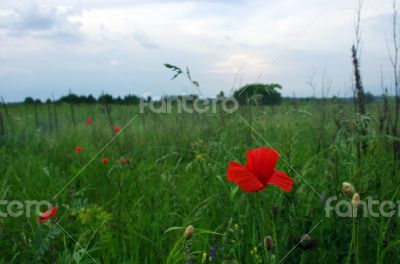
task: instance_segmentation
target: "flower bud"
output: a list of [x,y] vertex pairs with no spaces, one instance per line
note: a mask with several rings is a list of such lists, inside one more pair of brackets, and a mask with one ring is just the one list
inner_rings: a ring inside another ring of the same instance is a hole
[[191,239],[193,235],[194,229],[195,228],[191,225],[187,226],[184,232],[184,238],[187,240]]
[[342,185],[342,189],[343,193],[349,196],[351,196],[355,193],[355,189],[353,185],[351,183],[347,182],[343,182]]

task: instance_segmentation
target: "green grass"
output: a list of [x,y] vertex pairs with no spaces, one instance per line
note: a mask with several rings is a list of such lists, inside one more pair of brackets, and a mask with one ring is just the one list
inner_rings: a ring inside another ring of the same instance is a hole
[[[398,213],[391,218],[360,218],[354,223],[353,218],[325,217],[324,201],[297,175],[296,170],[323,198],[337,195],[339,199],[349,199],[342,194],[341,185],[344,180],[354,184],[362,199],[368,196],[381,200],[397,200],[400,180],[398,161],[393,159],[392,138],[378,131],[378,102],[367,106],[370,113],[367,135],[360,135],[352,104],[347,103],[337,104],[329,101],[322,103],[312,102],[284,103],[276,108],[241,107],[237,113],[175,114],[138,113],[138,107],[113,105],[111,111],[113,123],[122,127],[137,114],[133,122],[56,197],[52,199],[91,159],[114,135],[102,105],[75,105],[76,126],[72,124],[69,105],[57,105],[58,128],[55,128],[53,105],[49,125],[47,105],[38,106],[38,128],[35,123],[33,106],[9,105],[9,120],[5,123],[6,133],[0,141],[0,195],[3,200],[48,200],[59,206],[58,221],[63,230],[56,224],[38,224],[33,213],[30,217],[0,217],[0,258],[3,263],[95,263],[91,257],[100,263],[186,263],[185,248],[189,250],[194,263],[202,263],[203,253],[207,253],[206,263],[210,263],[208,255],[213,244],[218,246],[216,263],[257,263],[262,260],[266,263],[277,263],[294,247],[296,238],[308,233],[319,221],[323,220],[309,235],[319,241],[315,249],[303,251],[296,247],[281,263],[398,263],[399,221]],[[262,138],[274,147],[291,166],[280,160],[277,167],[296,180],[291,193],[284,193],[274,186],[269,186],[259,194],[260,213],[255,193],[244,193],[226,178],[227,163],[232,160],[244,163],[246,150],[267,145]],[[272,236],[275,247],[266,258],[262,240],[268,235]],[[187,225],[195,226],[194,236],[186,242],[182,234]],[[364,139],[369,143],[367,151],[358,155],[358,142]],[[120,157],[130,158],[129,164],[119,165]],[[82,146],[85,150],[79,154],[73,153],[76,145]],[[100,163],[100,157],[106,157],[111,161],[107,165]],[[87,117],[94,119],[91,126],[84,125]],[[241,115],[262,137],[258,135],[242,120]],[[5,212],[6,206],[1,204],[0,209]],[[339,129],[334,120],[342,125]]]

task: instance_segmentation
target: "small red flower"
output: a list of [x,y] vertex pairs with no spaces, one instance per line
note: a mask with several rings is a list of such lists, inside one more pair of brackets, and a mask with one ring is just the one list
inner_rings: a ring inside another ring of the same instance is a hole
[[121,158],[120,160],[120,164],[123,165],[127,163],[128,163],[128,159],[124,158]]
[[117,126],[118,127],[114,127],[113,130],[115,133],[119,133],[121,130],[121,128]]
[[43,223],[50,219],[54,218],[57,213],[58,209],[57,207],[54,207],[49,210],[44,212],[39,216],[37,217],[37,221],[41,223]]
[[92,123],[92,119],[89,117],[87,118],[85,123],[87,124],[85,125],[91,125]]
[[79,146],[76,146],[75,149],[75,153],[79,153],[78,154],[82,152],[83,151],[83,147]]
[[247,162],[246,166],[231,161],[228,166],[227,175],[228,180],[236,184],[245,192],[256,192],[261,191],[268,185],[275,185],[287,192],[291,190],[294,180],[289,177],[285,173],[275,169],[275,166],[279,157],[279,153],[271,148],[262,147],[251,150],[247,152]]
[[101,158],[101,163],[106,164],[110,163],[109,162],[108,158],[103,158],[105,157]]

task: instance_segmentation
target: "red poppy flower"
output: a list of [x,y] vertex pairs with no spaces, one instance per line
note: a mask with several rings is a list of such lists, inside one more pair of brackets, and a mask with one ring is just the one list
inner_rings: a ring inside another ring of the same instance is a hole
[[114,127],[113,129],[115,133],[119,133],[121,130],[121,128],[117,126],[118,127]]
[[125,158],[121,158],[120,160],[120,164],[123,165],[127,163],[128,161],[129,160]]
[[75,149],[75,153],[81,153],[83,151],[83,147],[79,146],[76,146]]
[[55,217],[56,213],[57,213],[58,209],[57,207],[54,207],[49,210],[44,212],[39,216],[37,217],[37,221],[41,223],[43,223],[52,218]]
[[91,125],[92,124],[92,120],[89,116],[86,120],[86,125]]
[[247,162],[246,166],[231,161],[228,166],[227,175],[228,180],[238,185],[244,192],[256,192],[261,191],[268,185],[275,185],[287,192],[291,190],[294,180],[289,177],[285,173],[275,169],[276,163],[279,157],[279,153],[271,148],[262,147],[251,150],[247,152]]
[[109,162],[108,158],[101,158],[101,162],[104,164],[108,164]]

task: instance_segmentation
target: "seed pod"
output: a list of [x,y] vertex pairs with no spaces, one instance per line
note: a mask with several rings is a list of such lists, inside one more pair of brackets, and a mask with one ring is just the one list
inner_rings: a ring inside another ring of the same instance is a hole
[[264,239],[264,246],[267,251],[269,251],[273,248],[274,244],[273,240],[271,236],[266,236]]
[[187,226],[184,232],[184,238],[187,240],[191,239],[193,235],[194,229],[195,228],[191,225]]
[[355,189],[353,185],[351,183],[347,182],[343,182],[342,185],[342,189],[343,193],[349,196],[351,196],[355,193]]
[[316,248],[318,245],[318,241],[307,234],[304,234],[300,237],[299,237],[294,240],[294,244],[298,246],[300,248],[304,250],[310,250]]
[[352,200],[351,202],[354,207],[358,207],[359,206],[361,202],[359,193],[354,193],[353,198],[352,196]]

